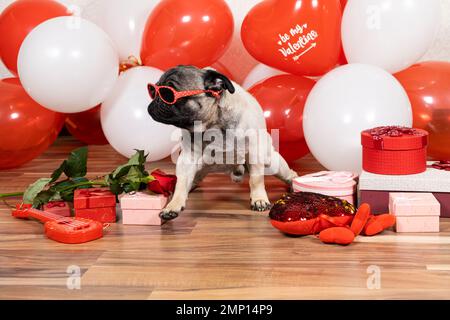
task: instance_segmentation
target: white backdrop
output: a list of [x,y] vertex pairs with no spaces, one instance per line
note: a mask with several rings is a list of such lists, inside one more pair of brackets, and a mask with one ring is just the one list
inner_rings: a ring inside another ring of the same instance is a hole
[[[422,61],[429,60],[433,60],[450,61],[450,0],[441,0],[442,4],[442,12],[441,27],[434,44],[427,54],[423,57]],[[229,68],[232,73],[234,68],[233,63],[233,50],[235,50],[239,39],[238,37],[240,30],[236,30],[232,46],[225,55],[222,60]],[[240,10],[241,12],[249,9],[261,0],[226,0],[230,6],[241,6],[244,10]],[[81,8],[96,0],[58,0],[58,1],[67,5],[70,4],[77,5]],[[245,72],[249,72],[256,62],[249,56],[245,58],[247,66]],[[9,73],[0,61],[0,78],[4,78],[10,76]],[[0,0],[0,12],[7,6],[15,0]],[[245,17],[236,17],[237,23]]]

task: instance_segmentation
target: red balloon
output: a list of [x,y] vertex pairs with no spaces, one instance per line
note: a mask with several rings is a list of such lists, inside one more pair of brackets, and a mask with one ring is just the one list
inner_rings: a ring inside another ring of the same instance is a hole
[[0,58],[8,69],[13,73],[17,75],[17,61],[19,50],[23,41],[30,32],[38,25],[46,20],[60,16],[65,16],[70,15],[66,7],[52,0],[19,0],[14,2],[5,9],[0,16]]
[[267,0],[258,4],[249,12],[242,25],[241,36],[245,47],[254,58],[265,64],[286,72],[299,75],[314,76],[322,75],[334,68],[338,64],[341,47],[341,25],[342,13],[340,0]]
[[109,144],[103,132],[101,124],[100,115],[100,105],[90,110],[84,112],[72,114],[67,115],[67,117],[65,121],[67,130],[77,139],[86,144],[91,145],[102,145]]
[[[348,64],[347,58],[346,58],[342,43],[341,41],[340,57],[339,58],[339,65],[343,65]],[[348,0],[339,0],[341,1],[341,5],[342,13],[343,13],[347,4]]]
[[63,115],[44,108],[38,104],[27,95],[18,78],[0,79],[0,169],[16,168],[30,161],[45,151],[56,139],[64,123],[64,117]]
[[261,105],[263,109],[269,133],[275,129],[279,129],[279,150],[281,155],[289,162],[294,161],[309,153],[303,131],[303,112],[306,100],[315,83],[313,80],[298,76],[290,75],[280,75],[264,80],[248,90],[258,101]]
[[201,68],[209,66],[219,59],[227,48],[232,38],[234,27],[233,16],[227,4],[222,0],[197,0],[193,1],[179,0],[163,0],[153,10],[147,22],[143,37],[141,56],[144,65],[155,67],[164,70],[179,65],[194,65]]
[[428,151],[428,155],[437,160],[450,160],[450,62],[434,62],[430,61],[417,64],[395,75],[405,89],[408,95],[412,105],[414,119],[413,124],[414,127],[426,130],[430,133]]

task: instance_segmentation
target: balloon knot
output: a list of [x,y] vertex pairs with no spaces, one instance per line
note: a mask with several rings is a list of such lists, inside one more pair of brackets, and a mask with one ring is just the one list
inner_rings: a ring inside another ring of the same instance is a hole
[[141,66],[143,65],[141,60],[138,58],[134,56],[129,56],[128,59],[121,61],[120,64],[119,70],[120,74],[130,69],[136,67]]

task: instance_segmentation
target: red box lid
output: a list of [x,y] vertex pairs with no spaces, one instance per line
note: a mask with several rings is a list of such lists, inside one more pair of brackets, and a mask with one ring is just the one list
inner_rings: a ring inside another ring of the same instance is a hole
[[379,127],[372,129],[366,130],[361,133],[361,142],[363,147],[381,150],[407,150],[422,149],[428,145],[428,133],[426,130],[396,126],[387,126],[383,127]]

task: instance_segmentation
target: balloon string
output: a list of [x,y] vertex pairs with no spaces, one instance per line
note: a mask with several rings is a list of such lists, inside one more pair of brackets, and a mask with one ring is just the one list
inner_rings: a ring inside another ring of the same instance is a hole
[[77,127],[77,126],[73,121],[68,118],[66,118],[66,122],[65,120],[66,124],[67,124],[73,128],[76,129]]
[[5,205],[10,208],[12,209],[16,208],[10,204],[5,200],[7,199],[2,199],[2,200],[4,204]]

